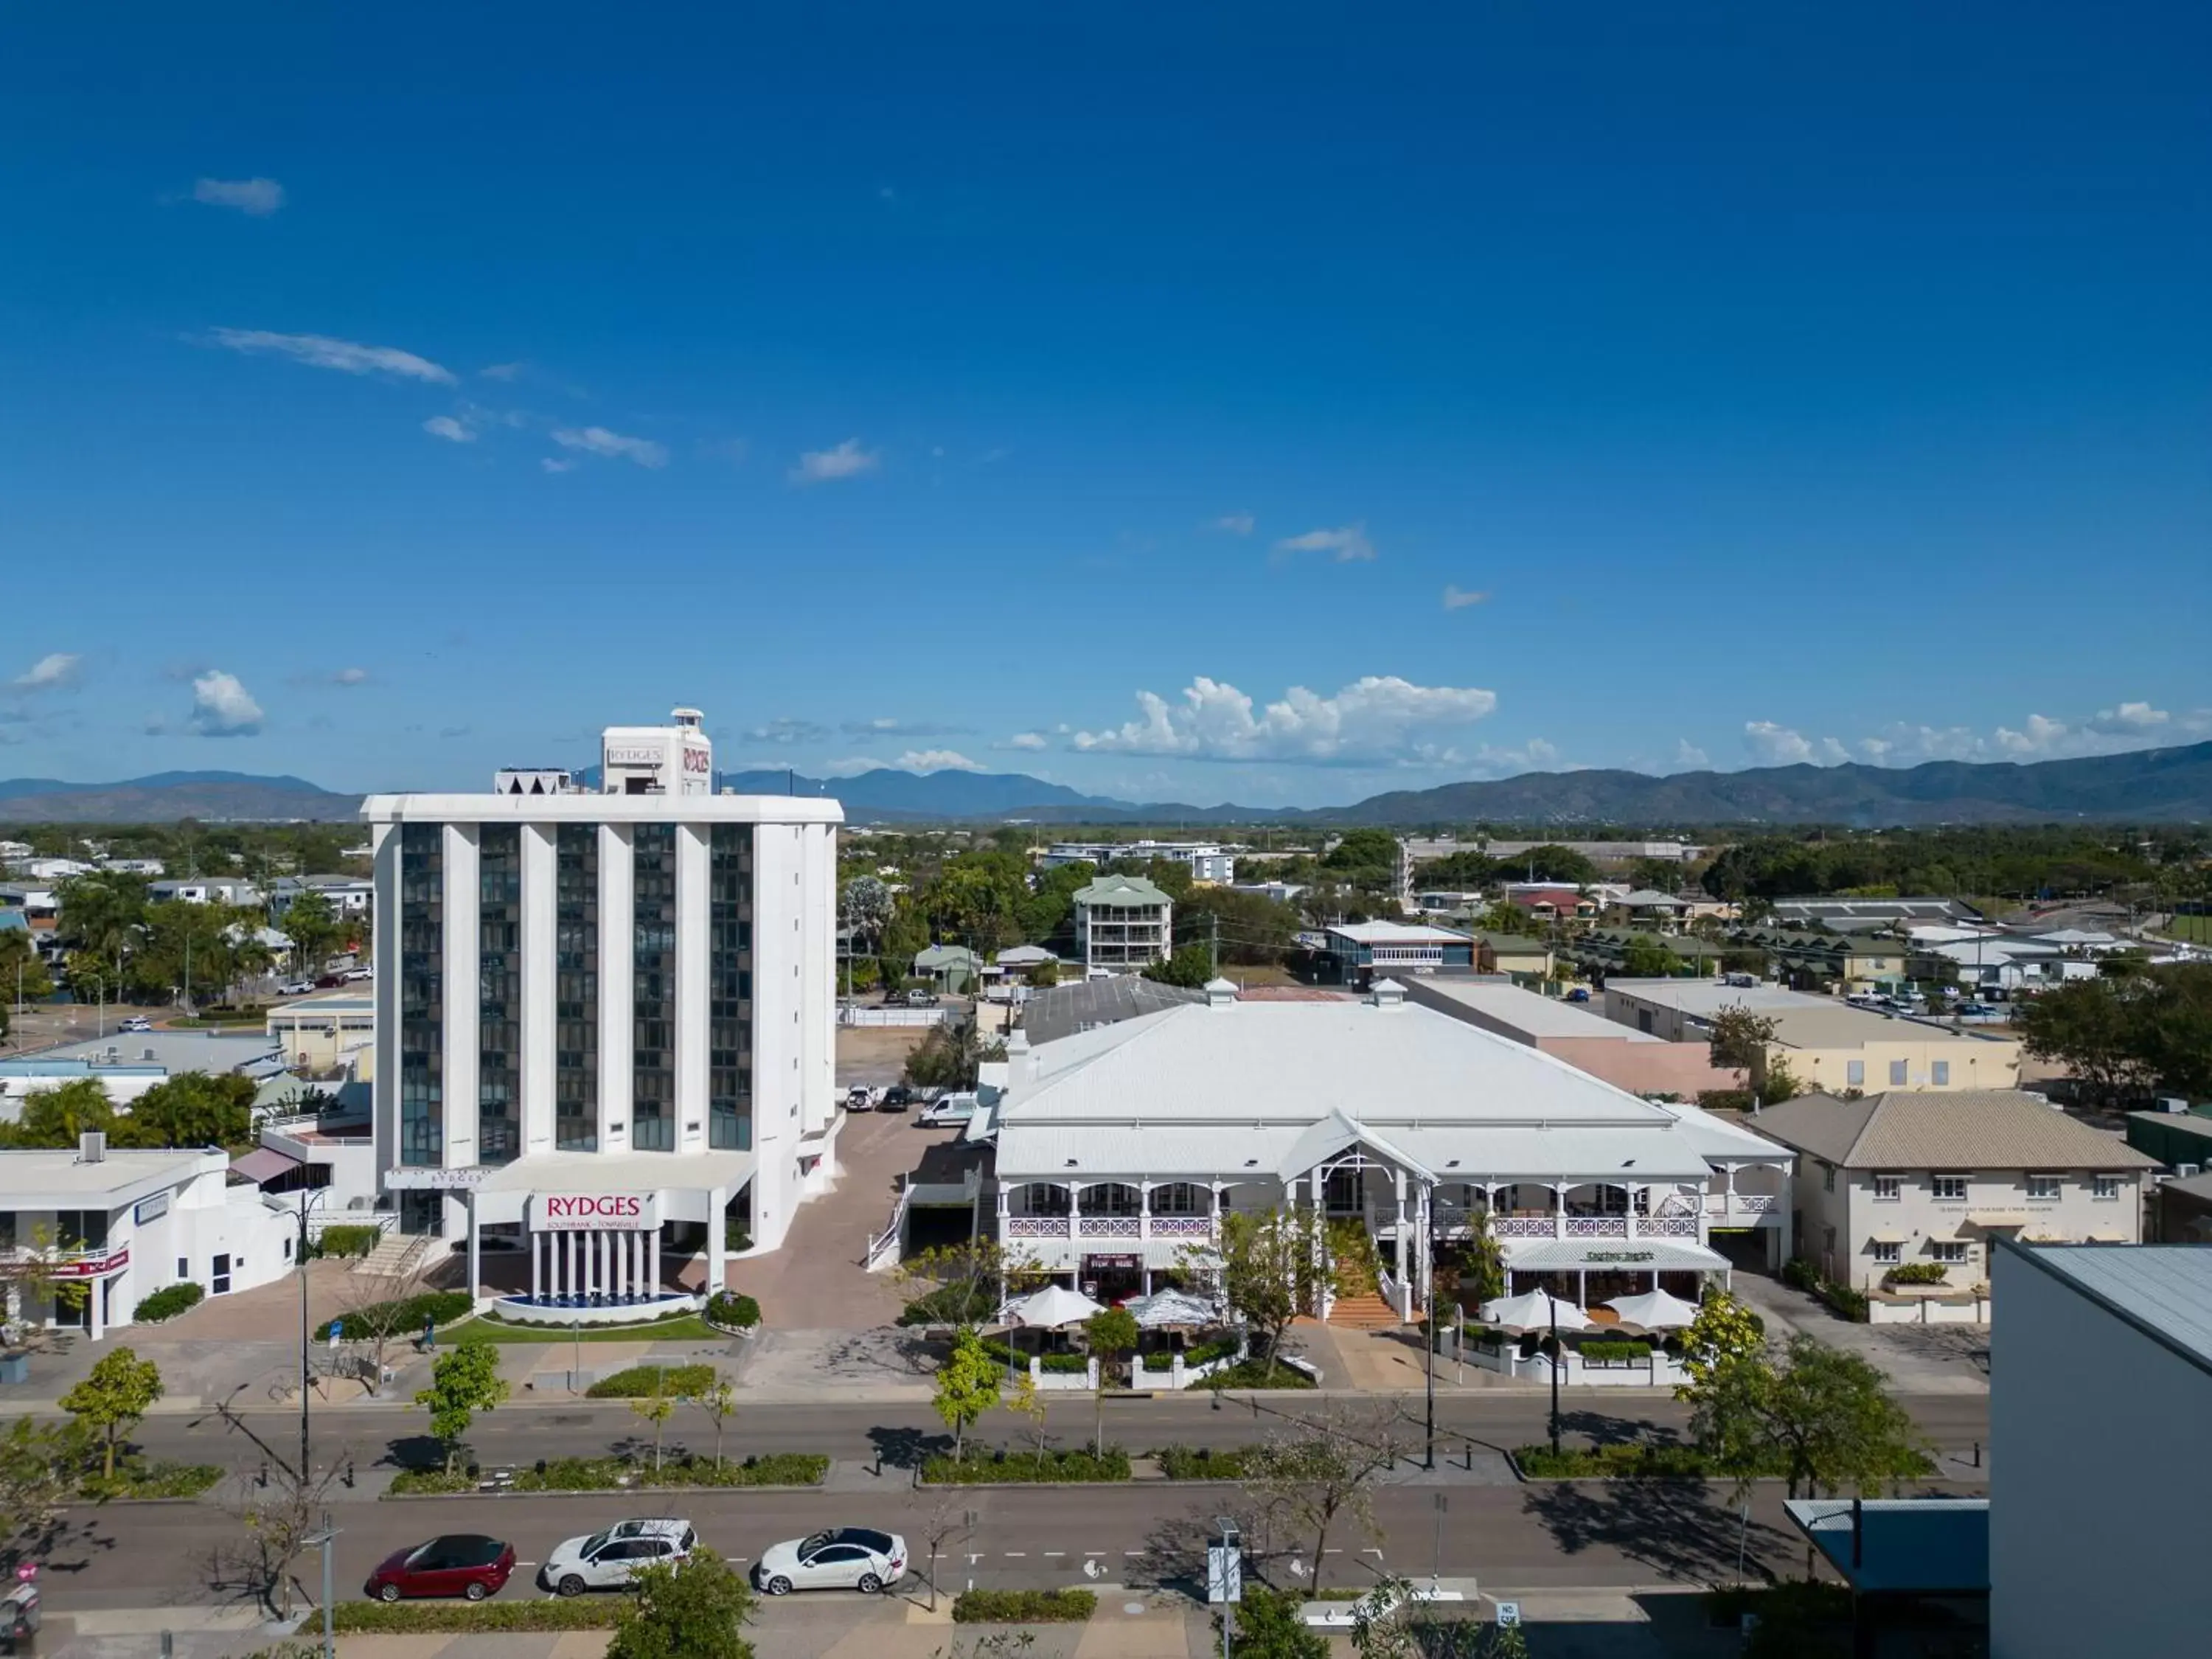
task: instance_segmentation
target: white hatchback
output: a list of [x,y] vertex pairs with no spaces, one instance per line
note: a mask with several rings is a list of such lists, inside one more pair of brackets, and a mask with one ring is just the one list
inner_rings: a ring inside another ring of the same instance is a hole
[[824,1530],[805,1539],[777,1543],[765,1551],[751,1572],[756,1586],[769,1595],[781,1595],[797,1589],[838,1588],[874,1594],[896,1585],[905,1573],[908,1557],[906,1542],[900,1535],[858,1527]]
[[588,1589],[629,1589],[638,1570],[655,1564],[683,1564],[696,1544],[696,1530],[686,1522],[672,1518],[625,1521],[601,1533],[564,1541],[552,1552],[538,1572],[540,1586],[564,1596],[574,1596]]

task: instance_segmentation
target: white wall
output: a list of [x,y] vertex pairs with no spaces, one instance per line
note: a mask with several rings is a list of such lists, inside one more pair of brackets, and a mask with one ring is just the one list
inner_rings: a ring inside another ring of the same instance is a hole
[[2211,1642],[2201,1598],[2207,1531],[2203,1495],[2212,1488],[2212,1376],[2013,1250],[1999,1250],[1994,1293],[2006,1306],[2006,1318],[1992,1326],[1990,1498],[1991,1659],[2076,1659],[2082,1655],[2179,1656],[2204,1652]]

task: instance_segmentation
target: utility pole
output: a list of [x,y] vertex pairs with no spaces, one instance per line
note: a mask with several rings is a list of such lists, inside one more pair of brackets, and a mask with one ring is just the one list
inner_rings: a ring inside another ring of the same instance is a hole
[[1219,921],[1218,912],[1211,915],[1210,963],[1209,978],[1218,978],[1219,974]]

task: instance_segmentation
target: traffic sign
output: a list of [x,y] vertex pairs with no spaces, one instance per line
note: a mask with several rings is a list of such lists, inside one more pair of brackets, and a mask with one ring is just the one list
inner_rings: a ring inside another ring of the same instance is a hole
[[1521,1610],[1517,1601],[1501,1601],[1497,1604],[1497,1624],[1504,1627],[1514,1627],[1522,1625]]

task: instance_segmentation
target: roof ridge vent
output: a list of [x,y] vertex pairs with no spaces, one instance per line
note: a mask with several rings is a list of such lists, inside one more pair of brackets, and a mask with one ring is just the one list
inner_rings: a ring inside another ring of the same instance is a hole
[[1395,979],[1385,978],[1374,982],[1370,988],[1370,1001],[1374,1006],[1382,1009],[1395,1009],[1403,1006],[1406,994],[1405,986]]
[[1206,1004],[1209,1007],[1221,1007],[1233,1005],[1237,1000],[1238,988],[1236,984],[1226,978],[1218,976],[1205,983],[1203,989]]

